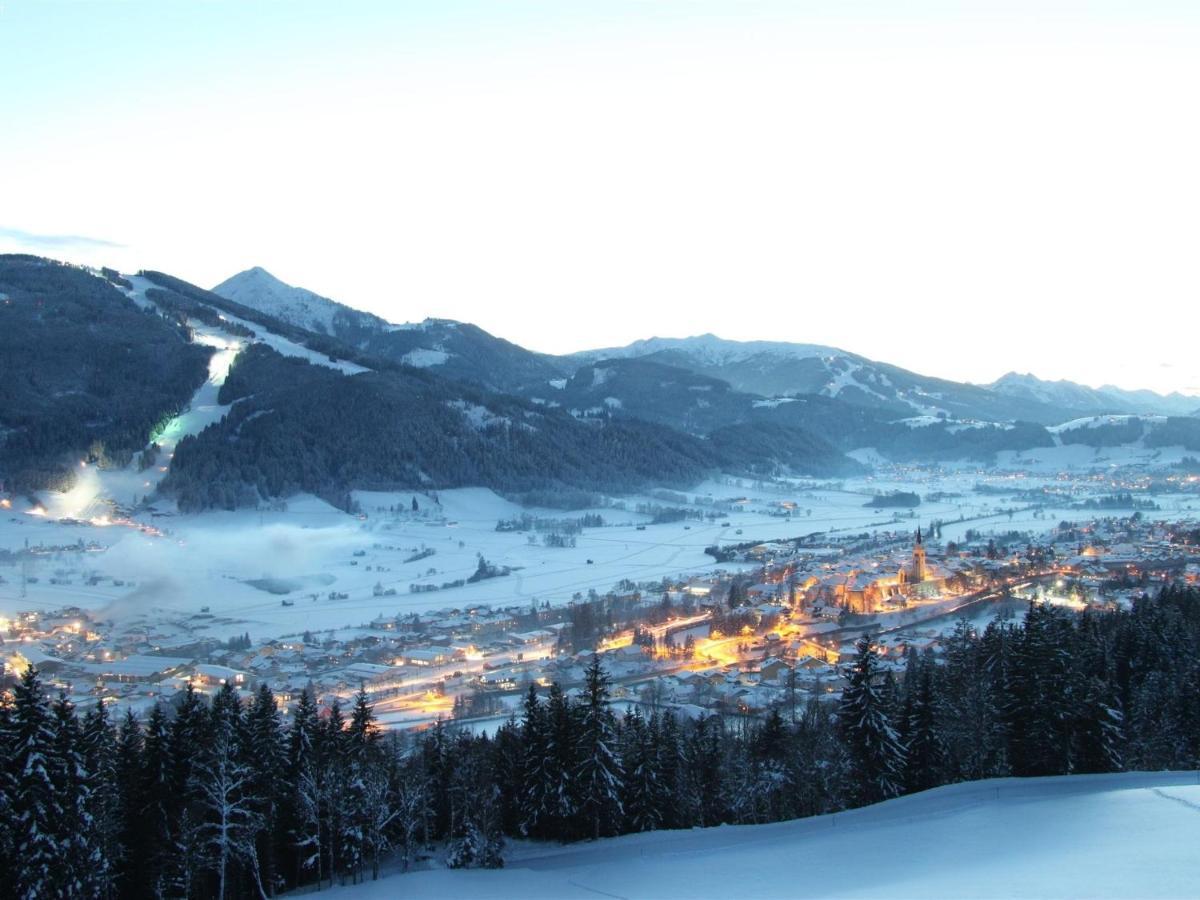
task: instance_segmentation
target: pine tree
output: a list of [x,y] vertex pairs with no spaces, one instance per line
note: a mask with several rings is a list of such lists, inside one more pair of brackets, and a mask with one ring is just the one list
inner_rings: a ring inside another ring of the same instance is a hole
[[887,709],[887,700],[880,685],[882,674],[876,650],[868,637],[864,636],[856,644],[856,657],[845,673],[847,683],[838,709],[838,726],[847,759],[849,796],[858,805],[873,803],[896,796],[900,793],[903,783],[904,752]]
[[617,746],[614,724],[608,701],[611,680],[603,668],[598,655],[594,654],[586,671],[581,713],[577,772],[580,820],[594,840],[612,832],[618,825],[623,814],[621,796],[624,774]]
[[906,729],[904,783],[907,792],[923,791],[942,783],[944,755],[936,718],[936,705],[933,693],[932,663],[916,663],[912,670],[911,678],[916,682],[909,694],[905,723]]
[[579,745],[578,718],[558,684],[553,682],[549,690],[546,714],[546,768],[545,772],[547,809],[544,821],[551,834],[566,836],[572,834],[578,810],[578,785],[575,779]]
[[211,716],[210,739],[195,766],[193,780],[199,803],[198,841],[207,866],[215,875],[217,900],[224,900],[227,894],[232,868],[239,863],[250,873],[260,895],[265,895],[257,853],[257,833],[264,825],[258,810],[261,800],[253,795],[253,774],[239,750],[238,738],[242,717],[240,702],[227,683],[214,700]]
[[277,869],[278,859],[284,846],[281,823],[286,755],[280,715],[275,696],[267,684],[262,683],[245,718],[245,740],[238,745],[251,775],[250,793],[254,802],[254,811],[263,824],[257,838],[257,855],[262,871],[262,881],[269,895],[273,895],[278,878]]
[[118,749],[116,735],[108,717],[107,709],[103,703],[97,703],[87,714],[83,723],[82,747],[85,767],[91,777],[91,807],[97,845],[101,854],[102,864],[94,873],[98,895],[106,897],[115,895],[116,866],[122,852],[121,843],[122,820],[118,768]]
[[98,896],[102,891],[101,885],[107,881],[108,861],[104,856],[98,840],[97,823],[93,815],[93,777],[87,769],[83,755],[83,740],[79,722],[66,694],[62,691],[52,707],[53,752],[51,756],[50,769],[60,816],[55,826],[62,855],[57,868],[58,893],[65,896]]
[[532,836],[544,836],[544,827],[552,814],[553,805],[550,794],[550,761],[548,727],[545,709],[539,700],[536,686],[530,684],[524,701],[521,729],[522,750],[519,830],[522,834]]
[[655,830],[661,827],[663,810],[660,800],[658,748],[656,744],[656,735],[636,710],[630,710],[624,719],[621,730],[621,755],[627,775],[623,784],[622,803],[625,814],[625,831],[638,832]]
[[16,782],[11,765],[15,757],[15,738],[13,726],[11,694],[4,690],[0,695],[0,884],[15,885],[15,857],[16,835],[14,831]]
[[295,709],[289,733],[288,768],[290,789],[286,807],[287,834],[295,851],[293,880],[298,884],[306,873],[314,871],[320,884],[322,859],[321,804],[322,798],[317,779],[318,765],[316,745],[320,725],[311,683],[302,693]]
[[201,700],[189,681],[185,689],[184,696],[169,727],[166,754],[168,788],[164,794],[159,786],[151,791],[151,799],[159,799],[166,812],[169,840],[164,849],[163,890],[187,895],[191,893],[201,866],[200,830],[203,796],[196,777],[204,750],[209,745],[210,731],[209,717]]
[[29,665],[14,689],[11,768],[14,785],[12,808],[15,840],[13,891],[15,897],[28,900],[54,896],[60,889],[59,871],[62,855],[67,849],[60,840],[59,825],[63,816],[52,779],[52,757],[54,750],[54,729],[36,667]]

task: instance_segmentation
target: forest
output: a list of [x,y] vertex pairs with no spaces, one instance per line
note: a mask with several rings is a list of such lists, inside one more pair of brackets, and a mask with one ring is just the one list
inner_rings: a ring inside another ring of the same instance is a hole
[[206,376],[210,349],[190,343],[187,327],[141,309],[107,281],[78,268],[32,256],[0,255],[0,352],[4,376],[0,381],[0,480],[13,492],[69,487],[72,471],[81,457],[103,464],[124,464],[148,442],[154,430],[182,410]]
[[716,470],[742,472],[782,461],[827,471],[842,457],[818,439],[800,435],[793,429],[752,429],[741,442],[728,435],[708,440],[635,419],[579,421],[563,409],[549,408],[414,369],[361,373],[352,377],[254,344],[238,356],[219,395],[220,403],[236,403],[225,420],[180,442],[162,489],[176,497],[182,510],[251,506],[267,498],[309,491],[347,509],[349,490],[437,489],[479,484],[516,497],[545,491],[627,493],[655,486],[689,487]]
[[661,829],[768,822],[838,811],[949,783],[994,777],[1196,768],[1200,763],[1200,590],[1172,586],[1123,610],[1078,615],[1032,604],[1021,622],[995,620],[980,633],[962,621],[937,655],[910,653],[898,678],[866,637],[845,667],[839,699],[794,693],[767,715],[682,719],[652,706],[618,715],[611,705],[612,683],[595,655],[579,689],[528,687],[521,710],[491,736],[439,724],[421,733],[382,733],[362,689],[346,713],[336,703],[324,711],[305,690],[284,727],[276,698],[264,684],[246,703],[227,685],[208,703],[190,689],[141,721],[130,714],[112,723],[102,705],[79,715],[64,695],[50,699],[35,668],[28,669],[0,706],[0,894],[16,897],[263,897],[301,885],[352,883],[376,877],[383,866],[406,868],[432,856],[453,867],[501,867],[506,838],[570,841]]

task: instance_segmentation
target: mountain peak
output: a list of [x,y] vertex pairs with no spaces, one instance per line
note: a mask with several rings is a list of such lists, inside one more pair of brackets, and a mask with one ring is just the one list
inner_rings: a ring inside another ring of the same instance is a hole
[[287,284],[260,266],[255,266],[230,277],[213,288],[214,293],[297,326],[332,335],[333,316],[345,306],[308,290]]

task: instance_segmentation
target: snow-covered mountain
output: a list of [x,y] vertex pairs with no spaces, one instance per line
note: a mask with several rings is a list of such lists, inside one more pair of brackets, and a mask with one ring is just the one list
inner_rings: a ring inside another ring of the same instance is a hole
[[995,780],[957,784],[842,813],[770,824],[652,832],[565,846],[533,844],[509,848],[503,870],[437,869],[390,875],[377,882],[332,890],[329,896],[357,900],[398,896],[444,900],[480,897],[520,900],[610,897],[703,900],[734,897],[785,898],[1186,897],[1196,894],[1195,844],[1200,837],[1200,789],[1193,771]]
[[335,318],[349,316],[365,318],[364,325],[372,324],[382,329],[388,324],[381,319],[353,309],[301,287],[287,284],[260,267],[254,267],[230,277],[213,288],[214,293],[293,325],[323,334],[336,335]]
[[1176,393],[1163,395],[1147,390],[1126,390],[1110,385],[1094,388],[1066,380],[1048,381],[1027,373],[1009,372],[988,386],[989,390],[1015,398],[1083,411],[1099,413],[1128,413],[1179,416],[1195,414],[1196,398]]
[[288,285],[258,266],[233,276],[213,288],[213,293],[291,325],[328,335],[371,356],[414,367],[431,369],[442,375],[476,383],[495,390],[513,391],[527,384],[555,378],[562,374],[559,366],[551,359],[494,336],[473,324],[431,317],[412,324],[392,324],[377,316],[353,308],[300,287]]
[[726,381],[737,390],[766,397],[813,394],[887,412],[897,418],[919,415],[940,415],[996,421],[1025,420],[1049,425],[1085,412],[1025,397],[1013,397],[981,387],[921,375],[837,348],[820,345],[762,341],[740,342],[707,334],[686,338],[652,338],[621,347],[573,354],[563,360],[578,367],[613,358],[641,358]]
[[1028,374],[1009,373],[990,385],[974,385],[926,376],[831,346],[773,341],[733,341],[707,334],[684,338],[649,338],[622,347],[585,351],[562,358],[577,369],[608,359],[641,359],[675,367],[728,382],[734,389],[767,397],[815,394],[893,413],[896,417],[935,416],[1003,422],[1021,420],[1044,424],[1055,424],[1089,414],[1108,413],[1183,416],[1196,414],[1196,398],[1179,394],[1161,395],[1148,390],[1128,391],[1109,385],[1097,389],[1067,381],[1049,382]]

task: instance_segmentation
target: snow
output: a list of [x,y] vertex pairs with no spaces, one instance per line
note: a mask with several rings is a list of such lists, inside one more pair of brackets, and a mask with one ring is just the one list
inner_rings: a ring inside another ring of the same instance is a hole
[[511,421],[506,417],[496,415],[490,410],[482,405],[472,404],[460,399],[449,401],[446,405],[461,412],[466,418],[472,427],[478,431],[494,425],[507,424]]
[[1060,434],[1067,431],[1083,428],[1093,429],[1111,425],[1123,425],[1133,420],[1148,422],[1164,422],[1166,417],[1162,416],[1124,415],[1102,415],[1085,417],[1069,421],[1055,426],[1051,426],[1047,430],[1054,434]]
[[797,398],[791,397],[780,397],[776,398],[754,400],[752,405],[756,408],[776,408],[783,404],[797,401]]
[[402,357],[402,362],[411,366],[422,368],[432,367],[444,364],[451,357],[448,353],[439,349],[418,348],[407,353]]
[[597,366],[592,369],[592,387],[595,388],[603,385],[607,383],[615,373],[614,369],[610,367],[601,367]]
[[305,289],[286,284],[258,266],[233,276],[212,289],[213,293],[299,327],[329,334],[333,333],[333,320],[341,305]]
[[565,846],[520,844],[509,849],[504,870],[430,870],[385,876],[381,881],[331,892],[351,900],[391,897],[531,899],[542,898],[723,898],[884,897],[888,898],[1177,897],[1195,896],[1200,864],[1194,849],[1200,837],[1200,786],[1196,772],[1164,772],[1026,779],[1003,779],[954,785],[847,812],[774,824],[656,832]]
[[[326,356],[269,331],[263,325],[214,309],[226,321],[244,326],[255,333],[254,342],[263,343],[283,355],[303,358],[312,363],[336,369],[346,374],[355,374],[367,371],[365,367],[346,361],[332,361]],[[142,276],[124,275],[132,284],[132,289],[124,290],[125,294],[142,308],[155,309],[156,305],[146,297],[146,290],[160,287]],[[218,339],[226,342],[229,335],[191,320],[199,341],[201,334],[211,340]]]
[[819,357],[844,357],[846,353],[835,348],[819,345],[764,341],[738,341],[722,339],[712,333],[684,338],[666,338],[656,337],[637,341],[625,347],[590,351],[585,356],[598,359],[623,358],[634,358],[664,351],[677,350],[686,352],[705,365],[725,365],[744,361],[763,354],[771,354],[796,359]]

